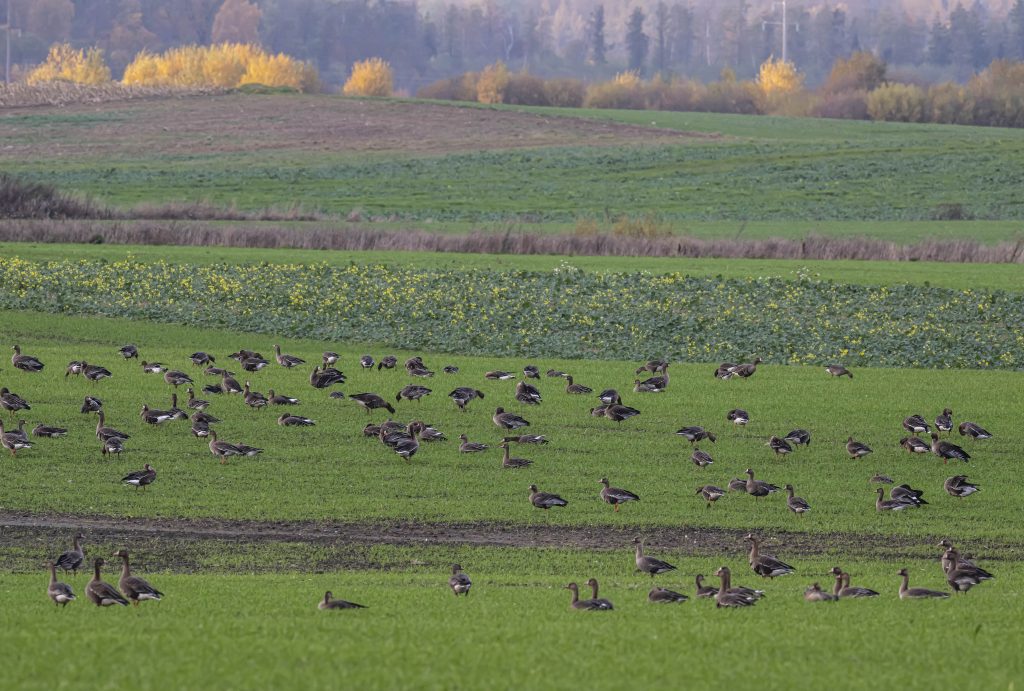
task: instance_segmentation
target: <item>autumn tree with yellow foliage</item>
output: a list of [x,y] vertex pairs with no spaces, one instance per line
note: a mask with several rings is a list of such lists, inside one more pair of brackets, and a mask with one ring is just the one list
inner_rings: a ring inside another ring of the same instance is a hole
[[93,85],[111,82],[111,73],[103,58],[103,52],[95,47],[87,51],[74,49],[68,42],[52,46],[45,61],[29,72],[26,78],[27,84],[35,84],[52,81],[64,81]]
[[316,68],[283,54],[272,55],[252,44],[225,43],[211,46],[186,46],[169,50],[159,55],[143,51],[125,69],[123,83],[127,85],[148,85],[190,87],[213,87],[232,88],[248,84],[291,88],[307,93],[320,89]]
[[353,64],[352,72],[342,89],[343,94],[353,96],[369,96],[384,97],[391,96],[393,92],[393,74],[389,63],[380,58],[372,58],[362,61],[358,61]]

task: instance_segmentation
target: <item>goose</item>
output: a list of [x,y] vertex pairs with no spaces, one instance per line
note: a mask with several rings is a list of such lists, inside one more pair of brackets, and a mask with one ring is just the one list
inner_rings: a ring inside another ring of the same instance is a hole
[[282,414],[277,421],[278,425],[283,426],[313,426],[317,423],[314,420],[307,417],[289,414]]
[[[361,368],[366,369],[372,369],[376,363],[374,359],[371,355],[367,354],[360,357],[359,363]],[[333,364],[337,361],[331,362],[327,362],[325,358],[325,365]],[[326,359],[326,353],[325,356]]]
[[461,442],[459,447],[460,453],[472,453],[484,451],[490,447],[486,444],[478,442],[470,442],[466,434],[461,434],[459,438]]
[[56,568],[54,562],[51,561],[46,563],[50,573],[50,578],[47,590],[47,594],[56,606],[65,606],[69,602],[74,601],[76,597],[72,589],[68,584],[57,581],[56,574]]
[[32,410],[27,401],[20,396],[12,392],[5,386],[0,389],[0,407],[11,413],[15,413],[20,410]]
[[665,588],[655,587],[648,592],[648,601],[652,603],[661,604],[677,603],[686,602],[689,598],[688,596]]
[[395,410],[393,406],[380,396],[374,393],[358,393],[348,397],[364,408],[368,416],[372,410],[381,408],[386,409],[389,413],[394,414]]
[[852,379],[854,375],[847,368],[839,364],[833,364],[825,367],[825,371],[833,377],[838,377],[847,376]]
[[953,568],[946,573],[946,578],[947,584],[951,587],[954,592],[965,593],[975,586],[988,579],[981,578],[973,569],[967,568],[962,568],[958,566]]
[[502,437],[504,442],[513,442],[525,444],[546,444],[550,441],[543,435],[521,435],[517,436]]
[[243,456],[249,457],[253,457],[263,452],[262,448],[255,447],[240,443],[235,445],[239,450]]
[[695,596],[698,598],[713,598],[719,593],[719,588],[711,586],[704,586],[703,581],[704,577],[702,573],[695,576],[696,589]]
[[834,592],[840,599],[845,598],[853,598],[874,597],[879,595],[878,592],[868,588],[856,586],[857,587],[850,586],[850,574],[841,570],[840,567],[833,567],[831,571],[836,577]]
[[980,491],[980,487],[968,481],[967,475],[958,475],[946,479],[944,483],[944,488],[949,495],[959,498],[963,498]]
[[84,414],[94,412],[98,412],[102,410],[103,404],[100,399],[92,396],[86,396],[80,409],[80,412]]
[[246,405],[255,409],[263,409],[269,404],[268,400],[264,394],[260,392],[252,391],[250,382],[246,381],[243,388],[243,400]]
[[56,559],[55,563],[56,567],[61,568],[65,573],[71,571],[77,576],[77,571],[84,561],[85,556],[85,552],[81,545],[82,541],[85,537],[84,533],[78,532],[73,539],[73,545],[71,549],[63,553]]
[[300,403],[299,399],[292,397],[275,393],[274,389],[268,389],[268,396],[267,400],[270,405],[296,405]]
[[702,440],[707,439],[715,444],[717,438],[714,434],[706,430],[700,426],[690,426],[677,430],[675,434],[683,437],[688,440],[692,445]]
[[102,440],[101,449],[101,453],[105,456],[109,454],[118,454],[124,452],[124,443],[122,439],[117,437],[111,437],[106,439]]
[[209,441],[208,445],[212,454],[220,458],[220,463],[225,465],[227,457],[239,455],[245,455],[242,449],[238,446],[225,441],[219,441],[217,435],[216,431],[211,429],[209,432]]
[[782,438],[793,445],[809,445],[811,442],[811,436],[808,430],[798,428],[793,430]]
[[432,390],[426,387],[415,385],[407,385],[400,390],[396,396],[396,402],[399,402],[403,399],[420,402],[418,401],[424,397],[432,393]]
[[154,409],[150,409],[147,404],[143,404],[140,414],[142,420],[148,424],[157,425],[176,419],[176,414],[170,411],[166,411]]
[[260,352],[244,349],[239,349],[238,351],[230,354],[228,358],[234,359],[239,362],[240,362],[246,359],[265,359]]
[[442,368],[442,371],[446,374],[456,374],[460,371],[459,367],[451,365],[447,365]]
[[[338,353],[331,351],[323,351],[321,358],[325,368],[334,365],[339,361],[340,357]],[[371,357],[369,356],[363,356],[366,357]]]
[[514,378],[515,374],[509,372],[498,370],[493,371],[489,371],[484,374],[484,378],[490,380],[509,380]]
[[879,473],[877,473],[868,479],[868,483],[887,484],[894,484],[894,481],[890,476]]
[[553,369],[549,369],[545,372],[547,377],[557,378],[561,377],[563,378],[567,376],[567,373],[559,370]]
[[907,499],[884,499],[885,489],[879,486],[876,490],[877,494],[876,505],[876,511],[899,511],[911,508],[915,508],[920,505]]
[[113,555],[122,559],[122,571],[118,584],[120,590],[135,607],[142,601],[149,600],[154,600],[158,601],[162,599],[163,593],[156,589],[144,579],[131,574],[129,562],[129,554],[127,550],[121,549]]
[[493,423],[501,429],[513,430],[528,426],[531,424],[520,416],[509,412],[505,412],[502,407],[497,407],[492,418]]
[[447,397],[451,398],[456,405],[461,411],[465,411],[467,406],[473,399],[477,398],[484,399],[484,393],[471,387],[458,387],[449,393]]
[[523,367],[523,375],[525,378],[540,379],[540,373],[539,368],[535,365],[529,364]]
[[748,378],[754,375],[756,372],[757,365],[762,363],[762,359],[758,357],[750,363],[746,363],[734,366],[729,370],[730,376],[738,376],[742,378]]
[[534,386],[524,381],[517,382],[515,393],[515,399],[520,402],[530,405],[539,405],[542,401],[542,397],[540,391]]
[[640,410],[622,404],[621,398],[617,398],[616,403],[606,406],[603,411],[603,415],[607,418],[619,423],[632,417],[640,415]]
[[725,490],[719,487],[712,485],[705,485],[696,489],[696,494],[702,496],[707,503],[707,508],[710,508],[712,504],[725,495]]
[[192,378],[184,372],[177,370],[166,370],[163,376],[165,382],[175,387],[176,388],[182,385],[195,384]]
[[454,596],[458,597],[460,594],[467,596],[470,594],[472,583],[468,575],[463,572],[461,565],[457,564],[452,564],[451,570],[452,574],[448,582],[449,586],[452,591]]
[[731,587],[731,572],[728,567],[722,566],[714,573],[721,579],[721,585],[714,597],[716,601],[716,607],[739,607],[752,606],[757,602],[757,598],[752,597]]
[[567,382],[566,389],[566,393],[570,394],[583,395],[588,394],[593,392],[593,389],[584,385],[574,383],[573,377],[567,374],[565,378]]
[[366,606],[361,604],[356,603],[340,599],[334,599],[332,591],[326,591],[323,599],[318,604],[318,609],[323,610],[351,609],[362,608],[366,608]]
[[980,426],[973,422],[963,422],[958,426],[958,430],[961,436],[970,436],[976,439],[982,440],[991,438],[991,434]]
[[635,374],[639,374],[646,372],[656,373],[663,368],[667,367],[670,364],[664,360],[652,359],[636,369]]
[[340,391],[335,391],[329,394],[329,398],[337,400],[341,400],[345,399],[345,394]]
[[155,362],[151,363],[146,361],[141,361],[140,365],[145,374],[157,374],[166,372],[169,369],[161,363]]
[[382,369],[394,369],[397,364],[397,358],[392,355],[387,355],[380,360],[377,367],[378,371]]
[[752,469],[749,468],[744,471],[748,478],[744,484],[744,488],[749,495],[759,498],[777,492],[781,489],[779,486],[764,481],[756,480]]
[[570,606],[571,609],[594,611],[606,609],[606,607],[602,607],[599,603],[592,599],[584,600],[579,599],[577,583],[573,582],[564,587],[572,592],[572,598]]
[[873,450],[867,445],[861,442],[854,440],[852,436],[849,436],[846,445],[846,449],[849,456],[853,459],[859,459],[873,452]]
[[215,357],[203,351],[197,351],[188,356],[193,365],[198,366],[210,365],[215,363]]
[[409,425],[408,431],[404,433],[398,432],[386,435],[385,429],[381,429],[382,441],[394,451],[398,455],[407,461],[411,459],[417,452],[420,445],[419,441],[420,425],[414,423]]
[[18,425],[16,429],[6,433],[14,436],[13,437],[25,442],[29,442],[29,437],[24,428],[26,420],[22,419],[18,421]]
[[534,461],[523,458],[516,458],[510,457],[510,450],[508,442],[503,442],[498,446],[503,449],[502,466],[504,468],[522,468],[531,465]]
[[101,558],[97,558],[94,562],[94,576],[88,583],[86,587],[86,593],[89,599],[99,607],[114,606],[112,605],[128,606],[128,602],[120,592],[111,585],[103,581],[101,577],[101,568],[106,562]]
[[218,367],[212,365],[207,367],[203,371],[204,376],[213,376],[220,377],[226,374],[229,376],[235,376],[235,372],[231,371],[227,369]]
[[906,484],[903,484],[892,487],[890,491],[890,499],[905,500],[918,505],[924,505],[930,503],[923,499],[924,491],[915,489]]
[[910,437],[905,437],[900,439],[900,445],[911,454],[927,453],[931,451],[931,446],[915,435]]
[[223,389],[222,389],[220,384],[208,384],[203,386],[202,392],[207,394],[218,395],[224,393]]
[[746,480],[737,478],[733,478],[729,480],[727,487],[731,491],[737,491],[746,493],[747,489],[746,484]]
[[235,379],[226,372],[222,374],[222,380],[220,386],[223,393],[232,394],[238,394],[243,392],[242,387],[236,379]]
[[251,357],[249,358],[243,358],[240,362],[242,369],[249,372],[257,372],[270,365],[269,361],[260,357]]
[[677,567],[665,561],[649,556],[643,554],[643,541],[639,536],[634,538],[635,548],[635,563],[638,571],[651,574],[652,579],[655,575],[678,569]]
[[205,410],[210,404],[210,402],[206,400],[195,398],[195,392],[193,387],[188,387],[187,392],[189,397],[186,406],[190,409],[200,411]]
[[406,364],[407,374],[410,376],[424,377],[425,378],[434,376],[434,372],[430,370],[423,364],[421,359],[417,363],[410,366],[408,362]]
[[599,586],[598,581],[594,578],[589,578],[585,585],[590,586],[592,593],[592,600],[599,605],[599,608],[609,610],[614,609],[613,604],[607,598],[599,598]]
[[207,438],[209,435],[211,430],[208,423],[201,421],[193,421],[189,431],[197,438]]
[[28,372],[40,372],[45,366],[38,358],[28,355],[22,354],[19,344],[13,346],[14,355],[11,358],[12,365],[17,369]]
[[948,408],[944,408],[942,414],[941,414],[935,418],[935,425],[938,432],[950,432],[953,424],[952,419],[953,411]]
[[12,456],[16,456],[17,451],[23,449],[28,449],[32,448],[33,444],[20,436],[17,432],[5,432],[2,421],[0,421],[0,445],[9,450]]
[[104,367],[83,362],[82,365],[82,374],[88,381],[96,382],[106,378],[112,377],[112,373]]
[[792,446],[785,440],[773,435],[766,444],[777,455],[785,456],[793,451]]
[[598,398],[602,404],[609,405],[615,404],[620,399],[619,393],[614,389],[604,389],[598,396]]
[[752,543],[749,555],[749,562],[754,573],[763,577],[772,579],[776,577],[787,575],[795,572],[795,568],[770,555],[760,553],[760,541],[751,533],[744,538]]
[[371,423],[366,424],[362,431],[363,435],[367,437],[379,437],[381,426]]
[[134,486],[137,490],[141,487],[145,491],[146,487],[154,482],[157,476],[157,473],[150,464],[146,463],[144,469],[131,472],[122,478],[121,482],[127,485]]
[[714,372],[715,378],[726,380],[730,379],[733,376],[732,371],[737,365],[734,363],[722,362]]
[[639,501],[640,497],[636,494],[627,490],[610,486],[609,480],[605,477],[599,480],[599,483],[603,485],[603,488],[600,492],[600,496],[603,501],[613,506],[614,511],[618,512],[620,503],[621,505],[630,501]]
[[906,568],[902,568],[897,574],[902,577],[902,581],[898,591],[900,599],[947,598],[949,597],[949,592],[931,590],[923,588],[909,588],[909,573]]
[[591,416],[596,417],[605,417],[607,410],[612,406],[603,404],[601,405],[590,409]]
[[41,424],[37,424],[32,431],[32,435],[37,437],[54,438],[59,438],[67,436],[68,432],[67,428],[63,428],[52,426],[48,426]]
[[839,600],[837,596],[831,593],[822,590],[819,583],[815,582],[808,588],[804,591],[804,599],[809,602],[826,601],[834,601]]
[[639,392],[652,392],[656,393],[665,391],[669,384],[668,365],[667,363],[659,370],[662,374],[654,376],[642,381],[635,379],[635,384],[634,391]]
[[536,484],[531,484],[529,487],[529,499],[532,505],[543,510],[547,510],[553,507],[565,507],[569,503],[558,495],[545,492],[540,492]]
[[65,378],[71,375],[81,375],[85,362],[80,360],[72,360],[67,365],[65,373]]
[[905,418],[902,423],[902,427],[913,434],[931,433],[930,427],[921,414],[914,414]]
[[[415,424],[418,426],[419,432],[418,438],[422,441],[427,442],[446,441],[447,439],[444,433],[429,425],[421,421],[415,421]],[[413,422],[409,424],[412,426]]]
[[811,509],[810,505],[801,497],[794,496],[794,489],[792,484],[786,484],[785,488],[788,494],[787,505],[790,510],[799,515],[805,513]]
[[280,346],[276,344],[274,346],[275,358],[278,364],[286,368],[291,368],[305,363],[305,360],[296,356],[288,354],[282,354]]
[[745,410],[736,408],[728,411],[726,418],[729,421],[741,426],[749,423],[750,417],[749,413]]
[[204,411],[197,411],[189,418],[193,423],[197,423],[201,422],[207,424],[207,425],[221,422],[221,420],[211,414]]
[[[971,577],[978,582],[995,578],[995,576],[986,570],[976,565],[973,561],[961,556],[960,552],[950,544],[944,553],[941,560],[943,566],[943,570],[947,575],[953,571],[958,571]],[[944,539],[940,544],[949,542]]]
[[691,457],[691,461],[700,468],[706,467],[714,462],[712,457],[710,454],[695,447],[692,452]]
[[946,465],[950,459],[956,460],[960,460],[966,463],[972,457],[964,449],[957,445],[944,440],[939,440],[937,433],[934,432],[930,434],[932,441],[931,448],[933,453],[943,459]]
[[316,365],[310,374],[309,381],[311,386],[321,389],[330,387],[335,384],[344,384],[346,380],[346,376],[334,367],[321,369]]

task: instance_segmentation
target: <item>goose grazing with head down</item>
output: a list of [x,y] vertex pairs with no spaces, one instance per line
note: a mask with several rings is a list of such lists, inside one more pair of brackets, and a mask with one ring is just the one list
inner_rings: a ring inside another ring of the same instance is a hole
[[160,362],[153,362],[141,361],[141,367],[144,373],[149,374],[157,374],[165,372],[168,368]]
[[749,562],[752,569],[756,574],[766,578],[773,578],[790,574],[795,572],[795,568],[770,555],[760,553],[760,540],[751,533],[744,538],[752,543],[749,556]]
[[104,367],[96,365],[91,365],[82,361],[82,374],[87,380],[95,382],[103,379],[112,377],[112,373]]
[[102,401],[96,397],[90,396],[86,396],[80,409],[81,414],[101,411],[103,407]]
[[726,419],[740,426],[748,424],[750,419],[749,413],[743,409],[736,408],[728,411]]
[[748,494],[757,498],[763,497],[781,490],[779,486],[764,481],[756,480],[752,469],[748,468],[744,473],[749,477],[744,484],[744,488]]
[[776,455],[785,456],[793,451],[792,446],[785,440],[773,435],[766,444]]
[[923,499],[924,491],[913,488],[907,484],[893,486],[890,491],[890,497],[891,499],[908,501],[917,505],[925,505],[930,503]]
[[875,489],[877,493],[876,506],[876,511],[899,511],[911,508],[915,508],[920,505],[905,498],[897,499],[884,499],[885,490],[882,486]]
[[334,610],[349,609],[366,608],[366,606],[356,603],[340,599],[334,599],[332,591],[326,591],[323,599],[318,604],[318,609],[323,610]]
[[689,426],[677,430],[675,434],[683,437],[692,444],[694,444],[705,439],[715,443],[717,439],[717,436],[700,426]]
[[14,345],[12,349],[15,352],[11,359],[12,365],[17,369],[28,372],[40,372],[45,366],[38,358],[28,355],[22,354],[19,345]]
[[196,351],[188,357],[194,366],[200,366],[215,364],[215,357],[203,351]]
[[691,454],[691,461],[697,466],[701,468],[709,466],[714,462],[712,456],[707,452],[695,447]]
[[448,395],[460,410],[464,412],[469,402],[476,398],[484,399],[484,393],[471,387],[458,387],[448,394]]
[[163,593],[154,588],[147,580],[131,574],[129,562],[129,555],[127,550],[121,549],[112,556],[119,557],[123,560],[122,571],[119,581],[119,587],[122,593],[136,606],[143,600],[162,600]]
[[600,603],[592,599],[582,600],[579,599],[578,586],[574,581],[564,587],[572,592],[572,599],[570,605],[571,609],[579,610],[594,611],[605,610],[609,608],[603,607]]
[[395,410],[393,406],[380,396],[374,393],[357,393],[348,397],[364,408],[368,415],[375,409],[386,409],[389,413],[394,414]]
[[634,538],[635,548],[635,562],[637,570],[646,573],[650,574],[653,579],[655,575],[678,569],[677,567],[667,562],[650,556],[644,555],[643,550],[643,541],[639,536]]
[[510,445],[508,441],[504,441],[498,445],[502,450],[503,455],[502,460],[502,468],[523,468],[531,465],[534,461],[523,458],[515,458],[510,456]]
[[[628,406],[622,404],[621,399],[617,397],[616,402],[612,404],[603,407],[603,416],[616,422],[619,423],[632,417],[640,415],[640,411],[632,407]],[[593,409],[591,414],[596,414]]]
[[854,440],[852,436],[849,436],[846,445],[846,450],[851,459],[859,459],[873,452],[873,451],[867,444]]
[[721,580],[721,584],[715,596],[716,603],[716,607],[740,607],[753,606],[758,599],[750,596],[745,593],[731,587],[731,572],[728,567],[722,566],[715,573]]
[[599,483],[603,485],[603,489],[600,492],[600,496],[603,501],[613,506],[615,512],[619,511],[619,505],[631,501],[639,501],[640,497],[634,493],[627,490],[610,486],[609,480],[605,477],[600,479]]
[[525,378],[540,379],[540,373],[539,368],[535,365],[529,364],[523,367],[523,374]]
[[176,388],[182,385],[194,384],[194,382],[189,375],[184,372],[177,370],[169,370],[165,372],[163,377],[166,383],[170,384]]
[[845,366],[838,364],[834,364],[824,367],[827,373],[834,377],[838,377],[847,376],[852,379],[854,375]]
[[603,405],[611,405],[616,403],[620,397],[616,389],[605,389],[597,396]]
[[397,358],[393,355],[387,355],[382,357],[377,366],[377,370],[379,371],[383,369],[394,369],[397,365]]
[[727,362],[723,362],[718,366],[714,372],[714,377],[724,380],[728,380],[733,376],[732,371],[737,365],[735,363]]
[[915,435],[910,437],[905,437],[900,439],[900,444],[904,449],[913,454],[926,453],[931,452],[931,446]]
[[725,491],[719,487],[712,485],[705,485],[696,489],[696,495],[701,495],[707,503],[707,508],[710,508],[712,504],[725,495]]
[[466,434],[461,434],[459,438],[461,442],[459,447],[460,453],[471,453],[482,452],[489,448],[487,444],[476,442],[471,442]]
[[605,609],[609,610],[614,609],[613,605],[609,599],[599,597],[599,586],[598,581],[594,578],[589,578],[585,585],[590,586],[592,593],[592,600],[599,605],[599,609]]
[[67,603],[77,599],[72,589],[68,584],[57,581],[55,563],[51,561],[46,563],[50,573],[50,578],[47,590],[47,594],[56,606],[66,606]]
[[426,387],[418,385],[407,385],[400,390],[396,395],[396,403],[404,399],[411,401],[416,401],[418,404],[422,398],[432,393],[432,390]]
[[897,574],[902,577],[901,584],[899,588],[899,599],[949,598],[950,593],[943,591],[930,590],[925,588],[909,588],[909,574],[908,569],[902,568]]
[[89,582],[86,587],[86,593],[89,599],[99,607],[114,606],[112,605],[128,606],[128,602],[120,592],[113,586],[102,580],[101,575],[101,568],[105,563],[102,558],[97,558],[94,563],[94,576]]
[[146,487],[155,481],[157,474],[150,464],[146,463],[143,469],[129,473],[121,479],[121,482],[127,485],[133,486],[137,489],[141,487],[145,491]]
[[635,370],[635,374],[640,374],[646,372],[656,373],[663,368],[668,366],[668,362],[664,360],[654,359],[648,361],[643,365],[639,367]]
[[540,492],[536,484],[529,485],[529,499],[532,505],[541,509],[547,510],[553,507],[563,507],[568,505],[568,502],[557,495],[545,492]]
[[501,429],[513,430],[528,426],[531,424],[520,416],[513,413],[507,412],[501,407],[497,407],[492,418],[493,423]]
[[957,445],[944,440],[940,440],[937,434],[934,431],[931,435],[932,442],[931,447],[933,453],[937,456],[942,457],[946,465],[950,459],[968,462],[971,457],[964,449]]
[[71,571],[76,575],[78,569],[84,561],[85,553],[81,546],[81,542],[86,536],[80,532],[73,537],[73,545],[71,549],[61,554],[57,559],[55,563],[56,567],[61,568],[64,572]]
[[122,439],[117,437],[111,437],[106,439],[102,440],[101,447],[101,453],[105,456],[109,454],[118,454],[124,452],[124,443]]
[[926,434],[931,432],[930,427],[926,420],[919,414],[914,414],[905,418],[902,423],[902,427],[913,434]]
[[792,511],[800,515],[810,510],[810,505],[801,497],[794,496],[794,489],[792,484],[786,484],[785,488],[788,494],[787,507]]
[[315,420],[303,416],[288,414],[287,413],[280,416],[277,421],[278,425],[283,426],[297,426],[304,427],[313,426],[316,424]]
[[835,601],[839,599],[836,595],[823,590],[818,582],[816,582],[804,591],[804,599],[809,602],[828,601]]
[[961,436],[970,436],[975,439],[982,440],[991,438],[993,436],[987,431],[974,422],[965,421],[958,426],[958,430]]
[[449,586],[456,597],[460,595],[469,596],[472,583],[468,575],[463,572],[460,564],[453,564],[451,568],[452,574],[448,582]]
[[948,408],[944,408],[942,413],[934,419],[936,428],[939,432],[950,432],[952,428],[953,424],[952,418],[953,414],[952,410]]
[[515,397],[516,400],[529,405],[539,405],[542,401],[542,397],[540,391],[534,386],[524,381],[519,381],[516,386]]
[[980,491],[980,487],[968,481],[967,475],[958,475],[946,479],[944,483],[944,488],[951,497],[963,498]]
[[798,428],[793,430],[782,439],[794,445],[805,445],[809,446],[811,442],[811,436],[808,430]]

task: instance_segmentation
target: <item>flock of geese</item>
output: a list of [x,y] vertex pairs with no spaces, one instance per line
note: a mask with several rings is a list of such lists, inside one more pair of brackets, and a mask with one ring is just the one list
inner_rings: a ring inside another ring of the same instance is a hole
[[[169,409],[140,408],[142,421],[153,426],[189,419],[193,436],[208,440],[209,451],[224,464],[229,458],[259,455],[264,449],[220,439],[212,425],[221,421],[206,410],[212,403],[196,396],[194,379],[186,372],[143,360],[140,365],[145,374],[159,374],[174,390]],[[911,435],[900,439],[900,445],[912,454],[931,453],[945,461],[970,461],[970,453],[939,434],[953,430],[953,412],[947,407],[930,423],[918,413],[905,417],[902,425]],[[269,390],[267,395],[254,390],[249,381],[239,382],[234,372],[217,366],[215,356],[199,350],[188,357],[204,374],[220,381],[201,387],[204,395],[236,394],[251,408],[297,405],[299,399]],[[405,424],[388,418],[383,424],[368,423],[362,431],[408,461],[424,443],[447,439],[443,433],[418,419]],[[123,567],[119,590],[101,580],[102,558],[94,562],[95,574],[85,591],[99,607],[159,598],[163,595],[130,571],[127,551],[120,551]],[[502,468],[527,468],[533,461],[511,456],[511,444],[546,444],[546,436],[521,433],[531,423],[522,416],[497,406],[491,420],[502,433]],[[993,577],[947,543],[942,564],[950,587],[959,593]],[[745,479],[732,478],[727,489],[759,498],[785,490],[787,509],[801,516],[812,508],[788,483],[782,487],[757,478],[749,467]],[[764,593],[730,584],[731,572],[725,565],[714,574],[722,580],[717,590],[702,585],[697,576],[697,597],[714,597],[719,607],[750,606]],[[877,488],[876,511],[900,511],[928,504],[921,491],[882,475],[874,475],[870,481],[893,485],[886,499],[884,487]],[[96,435],[103,455],[122,453],[130,436],[107,425],[101,399],[86,395],[80,411],[97,415]],[[485,373],[486,380],[517,380],[513,399],[529,407],[542,404],[542,392],[528,380],[540,379],[540,368],[528,364],[521,374],[497,370]],[[56,580],[56,568],[77,572],[83,558],[78,535],[72,549],[50,564],[49,595],[57,605],[65,605],[76,597],[69,586]],[[633,393],[660,393],[670,386],[669,362],[651,359],[636,370]],[[596,395],[599,402],[589,413],[619,423],[641,414],[641,410],[624,404],[617,389],[605,389]],[[836,568],[832,593],[815,584],[804,595],[809,601],[878,595],[874,590],[849,587],[849,575]],[[340,355],[326,351],[309,376],[309,385],[318,390],[346,383],[346,375],[335,367]],[[792,573],[794,568],[759,551],[759,540],[751,534],[750,566],[756,574],[769,578]],[[675,432],[692,444],[691,461],[700,468],[714,463],[712,455],[696,446],[700,441],[716,442],[716,434],[700,426],[686,426]],[[765,444],[781,457],[811,443],[810,431],[796,428],[784,436],[772,436]],[[329,397],[352,400],[369,414],[377,409],[396,414],[392,401],[374,392],[347,395],[334,390]],[[13,455],[34,445],[20,420],[16,429],[6,430],[0,419],[0,444]],[[65,368],[65,378],[74,375],[95,382],[114,376],[109,368],[74,359]],[[608,478],[601,478],[600,499],[618,511],[621,505],[641,499],[635,492],[612,486]],[[643,542],[636,538],[636,568],[652,576],[676,569],[671,564],[643,554]],[[749,363],[722,363],[713,374],[718,379],[749,378],[757,372],[758,358]],[[255,373],[270,365],[270,360],[255,351],[242,349],[230,355],[242,370]],[[568,506],[568,500],[530,484],[528,500],[541,510]],[[576,583],[570,584],[573,609],[611,609],[611,603],[597,597],[597,580],[589,580],[594,597],[580,601]],[[947,478],[943,489],[953,497],[964,498],[980,490],[964,474]],[[5,387],[0,388],[0,407],[14,416],[32,409],[28,401]],[[462,412],[475,400],[486,398],[483,390],[461,385],[447,395]],[[148,464],[122,478],[123,484],[144,489],[157,479],[156,470]],[[40,373],[45,364],[15,346],[11,365],[24,372]],[[546,376],[565,379],[565,394],[587,396],[595,392],[563,371],[547,370]],[[433,392],[426,386],[410,383],[399,390],[393,400],[418,402]],[[946,597],[949,593],[909,587],[907,571],[903,569],[900,598]],[[362,369],[395,369],[399,365],[396,356],[360,358]],[[471,581],[457,564],[448,583],[456,595],[469,593]],[[964,421],[957,428],[961,436],[982,440],[993,436],[976,422]],[[427,378],[435,375],[418,356],[403,363],[409,376]],[[708,483],[695,490],[710,506],[728,493],[726,489]],[[276,364],[289,369],[306,364],[305,360],[273,346]],[[682,602],[687,596],[657,587],[648,594],[651,602]],[[67,429],[39,424],[30,432],[34,438],[66,437]],[[313,426],[316,421],[301,415],[282,413],[277,421],[280,426]],[[848,437],[846,453],[856,460],[873,452],[869,445]],[[460,435],[460,453],[476,453],[488,450],[489,445]],[[362,606],[336,599],[328,592],[318,606],[323,609],[342,609]],[[750,421],[749,412],[738,408],[727,411],[726,420],[741,427]],[[139,359],[138,347],[127,344],[117,351],[126,360]],[[831,365],[825,369],[832,377],[854,376],[845,366]],[[177,388],[187,386],[188,398],[179,409]],[[445,374],[458,374],[458,366],[444,366]],[[929,436],[930,444],[917,435]]]

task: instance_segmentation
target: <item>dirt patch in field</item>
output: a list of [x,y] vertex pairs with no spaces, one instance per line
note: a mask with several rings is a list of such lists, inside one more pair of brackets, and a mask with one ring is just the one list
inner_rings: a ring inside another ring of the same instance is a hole
[[[143,519],[0,511],[0,550],[19,552],[39,546],[67,542],[76,529],[85,531],[91,543],[127,544],[145,553],[162,568],[187,572],[201,569],[201,553],[222,549],[239,554],[245,570],[332,569],[373,569],[382,567],[367,560],[362,549],[378,545],[561,548],[584,550],[629,550],[633,536],[642,533],[650,547],[688,556],[742,556],[749,549],[742,530],[685,527],[647,529],[596,527],[531,526],[491,523],[447,524],[422,524],[406,522],[361,523],[319,522],[264,522],[203,519]],[[859,557],[888,559],[938,557],[940,536],[916,537],[837,533],[816,534],[775,531],[764,536],[771,548],[794,558]],[[969,548],[987,560],[1016,560],[1024,558],[1024,543],[974,540]],[[249,564],[245,555],[268,543],[305,546],[318,549],[297,549],[281,563],[268,564],[256,557]],[[0,567],[12,567],[23,558],[0,556]]]
[[75,158],[84,156],[139,157],[155,160],[160,156],[209,155],[224,153],[265,153],[272,151],[333,155],[349,153],[397,152],[423,154],[568,146],[608,146],[635,143],[657,144],[696,138],[713,138],[718,135],[682,132],[586,119],[424,103],[389,101],[366,101],[318,96],[259,96],[227,95],[34,109],[29,113],[15,110],[0,118],[0,158]]

